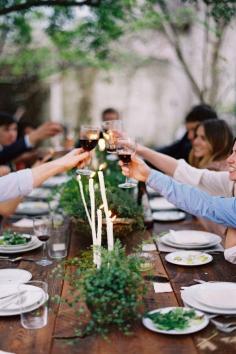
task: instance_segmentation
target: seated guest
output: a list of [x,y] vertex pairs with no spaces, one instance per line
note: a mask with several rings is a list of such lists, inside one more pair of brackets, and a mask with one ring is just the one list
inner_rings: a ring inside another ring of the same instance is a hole
[[26,151],[30,150],[40,142],[48,138],[56,135],[61,132],[61,128],[60,124],[52,122],[46,122],[41,125],[36,129],[32,131],[27,135],[17,140],[17,123],[13,116],[0,112],[0,164],[6,164],[8,163]]
[[39,166],[35,167],[31,169],[27,169],[16,172],[11,173],[6,176],[0,178],[0,214],[5,216],[13,213],[18,204],[23,196],[25,196],[31,192],[33,188],[39,186],[47,179],[57,174],[62,173],[72,168],[77,167],[83,167],[89,161],[90,157],[90,153],[85,152],[81,149],[75,149],[70,152],[62,157],[50,162],[45,163]]
[[183,137],[179,140],[167,146],[156,148],[155,150],[178,159],[184,158],[187,162],[192,145],[193,141],[195,137],[195,130],[200,123],[206,120],[213,119],[218,119],[217,114],[209,105],[205,104],[199,104],[201,105],[194,106],[185,118],[185,122],[186,132]]
[[226,158],[230,155],[233,143],[233,135],[230,128],[227,123],[223,120],[217,119],[209,120],[200,123],[196,130],[196,135],[193,141],[192,146],[189,157],[189,163],[193,166],[199,168],[207,168],[213,170],[227,170]]
[[119,113],[116,109],[112,108],[108,108],[104,110],[103,110],[101,118],[102,120],[102,122],[107,121],[116,120],[120,119],[120,117]]
[[147,148],[138,146],[137,152],[158,168],[181,182],[191,184],[213,195],[213,198],[207,194],[185,184],[181,184],[166,176],[159,172],[152,171],[144,162],[136,158],[132,162],[129,167],[125,166],[121,163],[124,175],[148,182],[151,187],[155,189],[163,195],[171,202],[180,208],[194,215],[204,217],[212,221],[230,228],[226,229],[225,254],[225,258],[232,263],[236,263],[236,220],[235,216],[236,208],[236,198],[232,198],[214,197],[217,195],[228,197],[235,195],[236,167],[236,144],[234,144],[233,151],[227,160],[229,172],[217,172],[204,169],[200,170],[190,166],[183,160],[178,161],[168,156],[153,151]]

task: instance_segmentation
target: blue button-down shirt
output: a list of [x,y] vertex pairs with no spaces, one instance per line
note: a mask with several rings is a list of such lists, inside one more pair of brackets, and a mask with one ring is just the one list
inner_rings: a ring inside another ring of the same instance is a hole
[[147,182],[150,187],[154,189],[166,198],[167,200],[175,205],[179,208],[188,212],[193,215],[206,218],[214,222],[236,228],[236,198],[229,198],[212,196],[194,187],[176,182],[173,178],[165,175],[160,172],[152,170]]

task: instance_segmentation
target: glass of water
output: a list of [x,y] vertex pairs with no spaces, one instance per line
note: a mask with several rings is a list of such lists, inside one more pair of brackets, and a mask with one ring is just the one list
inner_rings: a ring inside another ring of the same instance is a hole
[[64,226],[54,227],[52,230],[51,236],[48,243],[48,253],[50,257],[54,259],[58,259],[58,260],[66,257],[67,255],[68,241],[69,243],[68,227]]
[[19,303],[21,314],[21,324],[24,328],[29,329],[38,329],[43,327],[47,325],[48,319],[48,283],[41,281],[30,281],[24,284],[19,284],[18,289],[18,293]]

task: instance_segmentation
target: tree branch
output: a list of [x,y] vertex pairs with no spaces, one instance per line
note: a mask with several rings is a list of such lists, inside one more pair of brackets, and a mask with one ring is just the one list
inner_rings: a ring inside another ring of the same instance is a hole
[[85,0],[81,1],[71,0],[41,0],[37,1],[33,0],[28,1],[20,4],[16,4],[8,7],[0,8],[0,16],[15,12],[28,10],[29,9],[33,7],[44,7],[42,6],[51,7],[57,6],[64,7],[79,7],[84,6],[97,7],[99,4],[101,0]]
[[204,100],[203,93],[193,75],[185,59],[182,51],[178,34],[172,22],[171,23],[171,19],[169,11],[165,2],[160,2],[160,8],[163,13],[169,21],[168,22],[169,27],[167,29],[166,22],[168,21],[164,21],[163,27],[167,38],[170,43],[173,47],[180,62],[187,76],[191,83],[193,90],[200,100],[202,103]]
[[226,23],[221,26],[220,34],[215,42],[213,46],[212,58],[211,67],[211,81],[212,79],[211,85],[211,89],[209,97],[209,102],[214,106],[216,105],[217,97],[219,86],[219,69],[218,65],[220,54],[220,50],[223,43],[223,41],[225,37],[225,33],[227,28]]

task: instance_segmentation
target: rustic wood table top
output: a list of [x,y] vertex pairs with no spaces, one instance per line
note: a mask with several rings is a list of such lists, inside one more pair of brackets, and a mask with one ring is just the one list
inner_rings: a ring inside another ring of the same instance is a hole
[[[134,324],[133,333],[130,337],[113,331],[107,341],[97,336],[89,336],[85,338],[73,339],[77,322],[73,309],[69,308],[65,305],[58,305],[50,301],[49,324],[44,328],[37,330],[26,330],[21,326],[19,316],[5,317],[0,317],[0,349],[18,354],[106,354],[166,354],[225,353],[230,354],[236,352],[236,332],[227,335],[219,332],[211,325],[197,334],[184,336],[174,336],[157,334],[149,331],[139,322]],[[145,298],[145,306],[147,311],[157,308],[182,305],[180,294],[180,287],[193,284],[193,279],[197,278],[205,280],[236,281],[235,266],[225,261],[222,254],[213,255],[214,261],[208,265],[197,267],[182,267],[169,264],[165,261],[165,254],[152,251],[155,258],[154,274],[168,277],[174,292],[156,294],[153,289],[152,281],[147,282],[148,292]],[[0,268],[11,268],[18,267],[31,271],[34,280],[43,280],[49,283],[49,293],[51,297],[56,294],[60,295],[66,294],[68,286],[65,282],[52,276],[52,271],[57,263],[47,267],[42,267],[30,262],[12,263],[0,260]],[[194,219],[189,218],[183,222],[173,223],[156,223],[153,230],[156,234],[171,229],[202,229]],[[86,240],[80,233],[72,228],[71,233],[71,240],[69,250],[69,258],[77,255],[79,250],[83,249],[89,244],[90,240]],[[150,238],[150,232],[141,232],[126,236],[125,242],[127,246],[127,251],[131,252],[142,240]],[[38,249],[26,255],[36,259],[40,257],[42,251]]]

